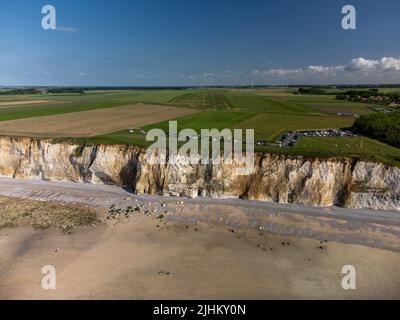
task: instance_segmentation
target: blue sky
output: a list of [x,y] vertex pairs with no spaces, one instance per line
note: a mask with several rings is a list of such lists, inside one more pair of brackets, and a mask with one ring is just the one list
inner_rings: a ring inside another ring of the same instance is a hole
[[[281,0],[277,1],[233,0],[84,0],[43,1],[29,0],[0,0],[0,85],[107,85],[111,86],[206,85],[264,84],[325,83],[400,83],[400,1],[396,0]],[[341,26],[341,8],[347,4],[354,5],[357,11],[357,30],[343,30]],[[47,4],[54,5],[57,13],[57,30],[46,30],[41,29],[42,7]]]

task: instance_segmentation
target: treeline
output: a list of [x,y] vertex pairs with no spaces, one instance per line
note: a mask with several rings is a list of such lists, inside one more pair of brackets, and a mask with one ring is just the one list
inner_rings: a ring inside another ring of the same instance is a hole
[[400,88],[400,84],[383,84],[379,85],[375,84],[362,84],[356,85],[352,84],[354,85],[336,85],[336,88],[342,90],[355,88],[358,89],[381,88]]
[[349,100],[353,101],[358,100],[362,98],[367,98],[380,96],[379,90],[375,88],[374,89],[364,90],[348,90],[340,93],[336,95],[336,98],[340,100]]
[[340,93],[336,95],[336,99],[341,100],[345,100],[357,102],[364,102],[385,105],[396,104],[400,104],[400,92],[394,92],[384,93],[380,92],[377,88],[366,90],[350,90]]
[[317,95],[326,94],[326,91],[323,89],[319,87],[308,87],[306,88],[302,87],[298,89],[298,94],[307,95]]
[[84,94],[85,92],[83,88],[74,88],[62,87],[60,88],[59,88],[37,89],[33,88],[13,89],[5,90],[0,91],[0,95],[24,95],[43,94],[47,94],[45,93],[54,94],[64,94],[62,93],[70,94],[74,93],[75,94]]
[[[194,89],[199,88],[201,87],[191,86],[182,86],[178,87],[172,86],[123,86],[107,87],[101,86],[99,87],[81,87],[81,89],[85,91],[92,90],[142,90],[146,90],[150,91],[155,90],[179,90]],[[223,86],[207,87],[205,86],[201,88],[223,88]]]
[[29,89],[16,89],[0,91],[0,95],[20,95],[33,94],[37,94],[41,92],[35,89],[31,89],[31,88]]
[[64,94],[62,93],[71,94],[84,94],[85,92],[83,89],[79,88],[50,88],[52,89],[47,89],[47,93],[56,94]]
[[352,128],[353,132],[367,136],[381,141],[396,147],[400,147],[400,111],[389,113],[381,113],[365,115],[362,116],[356,120]]

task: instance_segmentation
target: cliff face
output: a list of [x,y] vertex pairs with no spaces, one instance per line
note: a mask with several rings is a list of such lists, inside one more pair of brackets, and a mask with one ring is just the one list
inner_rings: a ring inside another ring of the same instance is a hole
[[129,186],[139,193],[155,193],[175,195],[223,197],[241,197],[246,199],[328,206],[335,205],[354,208],[389,209],[400,210],[400,169],[383,164],[349,159],[308,159],[266,154],[256,154],[256,172],[248,176],[236,176],[233,165],[179,165],[150,165],[146,159],[146,153],[143,148],[132,146],[110,146],[104,145],[85,147],[63,143],[52,143],[47,140],[10,138],[2,137],[0,141],[0,175],[9,177],[100,184],[113,184],[121,186]]

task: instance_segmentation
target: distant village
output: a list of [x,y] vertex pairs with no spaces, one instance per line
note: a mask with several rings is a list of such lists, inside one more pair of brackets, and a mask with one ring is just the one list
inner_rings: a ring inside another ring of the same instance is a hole
[[374,105],[380,105],[383,107],[377,107],[373,108],[374,111],[379,112],[387,113],[396,111],[400,106],[400,92],[395,92],[383,93],[376,89],[370,89],[368,90],[351,90],[337,94],[335,99],[341,100],[345,100],[349,101],[356,102],[366,103]]

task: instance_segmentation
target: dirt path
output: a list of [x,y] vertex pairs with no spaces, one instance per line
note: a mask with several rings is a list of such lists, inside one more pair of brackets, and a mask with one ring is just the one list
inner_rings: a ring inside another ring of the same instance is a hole
[[0,101],[0,107],[9,106],[25,105],[40,104],[50,103],[53,101],[49,100],[25,100],[17,101],[11,100],[9,101]]

